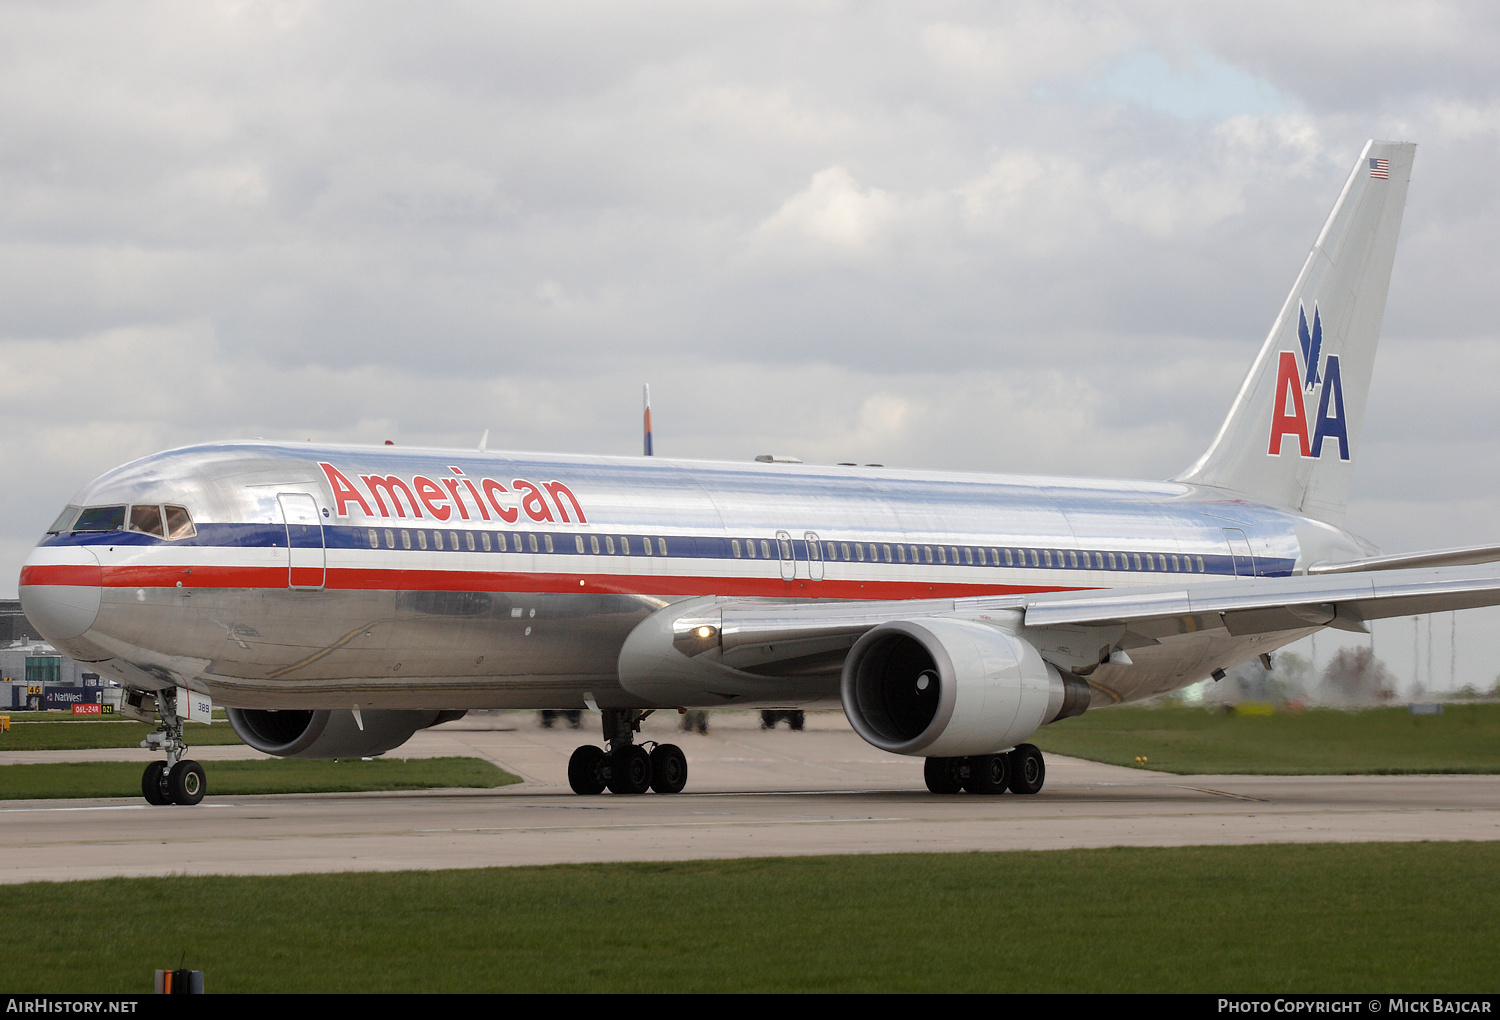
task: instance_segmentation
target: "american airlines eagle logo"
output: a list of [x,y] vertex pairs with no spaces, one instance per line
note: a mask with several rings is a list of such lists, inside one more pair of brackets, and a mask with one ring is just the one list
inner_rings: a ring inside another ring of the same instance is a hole
[[[1310,329],[1304,307],[1299,305],[1298,335],[1302,357],[1300,368],[1295,351],[1283,351],[1279,353],[1274,405],[1270,430],[1268,455],[1282,456],[1287,438],[1295,438],[1298,456],[1313,459],[1321,456],[1325,439],[1337,439],[1340,460],[1349,461],[1350,455],[1339,356],[1330,354],[1319,368],[1323,338],[1320,312],[1316,304]],[[1315,393],[1317,397],[1317,414],[1309,424],[1307,409]]]

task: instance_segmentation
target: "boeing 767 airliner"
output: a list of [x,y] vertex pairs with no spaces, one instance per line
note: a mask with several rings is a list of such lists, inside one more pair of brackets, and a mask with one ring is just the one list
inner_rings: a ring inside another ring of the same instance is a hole
[[245,742],[274,756],[374,756],[399,746],[417,730],[477,708],[596,709],[605,741],[574,752],[568,778],[578,794],[682,791],[688,763],[678,747],[636,743],[641,718],[657,709],[841,705],[857,733],[879,749],[921,757],[933,793],[1038,793],[1045,760],[1027,738],[1042,726],[1102,705],[1145,699],[1198,681],[1326,627],[1360,631],[1372,619],[1500,603],[1500,560],[1500,546],[1388,556],[1341,528],[1415,146],[1372,140],[1356,163],[1220,430],[1200,460],[1169,482],[1112,481],[824,466],[249,442],[197,445],[135,460],[90,482],[69,504],[23,566],[19,587],[26,615],[62,652],[125,685],[128,712],[160,723],[148,742],[166,753],[145,770],[142,792],[151,803],[198,803],[207,787],[203,767],[186,758],[183,723],[220,704]]

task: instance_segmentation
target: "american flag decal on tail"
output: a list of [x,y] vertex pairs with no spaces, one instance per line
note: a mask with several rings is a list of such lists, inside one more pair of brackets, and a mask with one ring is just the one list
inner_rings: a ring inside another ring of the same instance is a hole
[[1385,159],[1373,158],[1369,158],[1369,170],[1371,179],[1389,179],[1389,161]]

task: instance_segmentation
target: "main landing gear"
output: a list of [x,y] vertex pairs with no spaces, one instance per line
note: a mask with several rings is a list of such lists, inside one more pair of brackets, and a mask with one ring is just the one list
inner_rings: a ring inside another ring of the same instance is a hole
[[569,785],[577,795],[597,795],[607,788],[614,794],[644,794],[648,789],[660,793],[678,793],[685,787],[687,776],[687,761],[681,749],[674,745],[651,742],[652,749],[634,742],[634,736],[651,710],[601,709],[603,734],[609,751],[590,744],[578,747],[571,756],[568,768]]
[[1008,752],[998,754],[956,758],[925,758],[924,776],[928,789],[935,794],[954,794],[964,791],[974,794],[1003,794],[1007,789],[1016,794],[1037,794],[1045,781],[1045,762],[1041,751],[1035,745],[1023,744]]
[[176,711],[176,691],[164,690],[153,695],[133,692],[127,710],[121,713],[150,719],[144,714],[153,709],[160,720],[158,729],[146,737],[140,746],[166,753],[166,761],[154,761],[147,765],[142,777],[142,794],[149,804],[160,806],[173,804],[190,806],[200,803],[206,794],[206,772],[200,763],[184,758],[187,746],[183,738],[183,723]]

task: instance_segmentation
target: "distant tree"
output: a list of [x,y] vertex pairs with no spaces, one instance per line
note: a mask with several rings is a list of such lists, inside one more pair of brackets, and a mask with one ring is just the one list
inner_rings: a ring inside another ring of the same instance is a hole
[[1350,705],[1368,705],[1389,702],[1395,695],[1395,680],[1389,669],[1375,657],[1369,647],[1342,648],[1329,662],[1322,673],[1321,694],[1325,701]]

